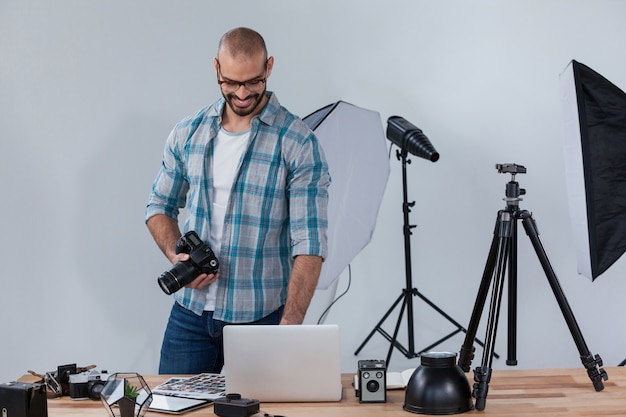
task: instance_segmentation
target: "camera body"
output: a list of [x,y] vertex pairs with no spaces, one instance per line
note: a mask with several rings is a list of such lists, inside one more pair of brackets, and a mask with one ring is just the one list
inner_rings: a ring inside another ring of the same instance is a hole
[[85,372],[69,375],[69,396],[73,399],[85,399],[89,398],[93,400],[100,400],[100,393],[107,381],[109,374],[105,371],[100,372],[95,371]]
[[382,403],[386,402],[386,365],[384,360],[358,360],[358,387],[357,394],[360,403]]
[[110,375],[106,370],[99,372],[93,372],[89,375],[87,388],[89,398],[96,400],[100,400],[100,393],[106,384]]
[[176,248],[176,253],[186,253],[190,255],[190,260],[179,262],[169,270],[164,272],[157,280],[161,288],[166,294],[170,295],[191,282],[199,275],[203,273],[208,274],[213,274],[217,272],[219,267],[219,263],[217,258],[211,248],[201,240],[195,231],[189,231],[178,240]]
[[240,394],[235,393],[231,393],[222,398],[219,398],[214,401],[214,413],[221,417],[246,417],[258,413],[260,409],[260,402],[255,399],[242,398]]
[[0,415],[11,417],[48,417],[46,386],[45,384],[35,384],[20,382],[11,382],[0,384]]

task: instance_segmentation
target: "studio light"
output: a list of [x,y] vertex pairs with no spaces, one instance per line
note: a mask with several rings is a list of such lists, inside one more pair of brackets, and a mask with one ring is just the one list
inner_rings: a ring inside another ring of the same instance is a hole
[[400,148],[416,156],[435,162],[439,159],[439,154],[424,133],[417,127],[405,119],[399,116],[391,116],[388,120],[387,133],[386,131],[387,138]]
[[367,244],[371,241],[390,170],[390,166],[383,124],[379,112],[362,108],[343,101],[330,104],[306,116],[303,120],[314,132],[325,152],[332,178],[332,182],[329,188],[328,213],[328,246],[333,248],[324,261],[318,282],[317,289],[326,289],[335,284],[340,275]]
[[[403,200],[402,207],[404,224],[403,228],[405,264],[405,286],[400,295],[355,352],[356,356],[375,333],[379,333],[390,342],[385,364],[389,364],[394,348],[398,349],[407,358],[414,358],[438,345],[460,332],[467,332],[467,330],[422,293],[413,285],[412,276],[412,267],[410,238],[416,225],[410,224],[409,214],[416,201],[409,201],[408,192],[407,165],[411,162],[408,153],[434,162],[439,159],[439,154],[421,130],[400,116],[393,116],[388,119],[387,138],[400,148],[396,150],[396,156],[402,165],[402,190]],[[415,350],[414,332],[413,297],[418,297],[453,325],[456,329],[429,346],[421,350]],[[392,312],[399,307],[400,310],[393,335],[389,334],[382,326]],[[405,313],[407,317],[405,321],[407,329],[408,342],[406,347],[396,339]],[[483,343],[477,339],[477,343]]]
[[464,373],[456,363],[456,354],[449,352],[426,352],[421,355],[421,365],[415,370],[407,384],[403,409],[413,413],[435,415],[446,415],[463,413],[472,410],[473,406],[469,383]]

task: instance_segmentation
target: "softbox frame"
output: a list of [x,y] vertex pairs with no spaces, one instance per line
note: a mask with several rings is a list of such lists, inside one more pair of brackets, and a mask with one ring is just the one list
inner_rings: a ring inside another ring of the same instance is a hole
[[320,141],[328,162],[331,178],[328,209],[329,223],[328,235],[329,249],[328,255],[323,264],[317,288],[326,289],[334,282],[356,256],[371,240],[376,224],[378,213],[390,171],[384,131],[379,113],[358,107],[343,101],[338,101],[322,108],[303,118],[304,122],[312,129]]
[[560,76],[563,110],[565,118],[565,162],[570,213],[577,254],[578,272],[593,281],[618,260],[626,250],[626,94],[619,88],[590,68],[573,59]]

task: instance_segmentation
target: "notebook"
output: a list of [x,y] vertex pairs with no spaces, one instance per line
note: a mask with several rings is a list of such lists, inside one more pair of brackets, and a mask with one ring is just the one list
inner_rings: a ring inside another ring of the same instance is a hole
[[339,330],[338,325],[232,325],[224,327],[224,368],[226,393],[238,393],[245,398],[258,400],[262,402],[301,402],[340,401],[342,396]]

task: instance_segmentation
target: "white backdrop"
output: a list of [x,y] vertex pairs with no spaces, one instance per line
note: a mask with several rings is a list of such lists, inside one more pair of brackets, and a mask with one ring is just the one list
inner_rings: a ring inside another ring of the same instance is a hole
[[[1,381],[13,380],[30,369],[44,372],[64,363],[93,364],[110,371],[156,372],[161,338],[172,300],[158,289],[155,278],[169,266],[144,227],[144,209],[166,137],[175,122],[219,96],[211,63],[220,34],[235,26],[248,25],[262,32],[277,63],[268,86],[290,110],[303,116],[338,99],[380,112],[382,119],[398,114],[423,129],[442,156],[436,164],[415,158],[409,168],[409,198],[417,201],[410,218],[417,226],[412,237],[414,283],[421,291],[462,324],[468,323],[508,176],[496,173],[495,163],[516,162],[529,168],[518,180],[528,191],[521,205],[534,213],[546,249],[592,353],[600,353],[608,365],[615,365],[626,357],[625,311],[626,265],[623,258],[593,284],[577,274],[565,185],[559,75],[572,58],[588,65],[625,90],[626,84],[626,2],[615,0],[425,1],[393,0],[377,3],[354,0],[251,1],[159,1],[5,0],[0,3],[0,224],[1,289],[0,294]],[[328,314],[326,322],[339,323],[342,333],[342,368],[348,372],[356,369],[355,350],[404,287],[400,164],[392,153],[391,172],[373,241],[352,263],[352,287]],[[519,269],[519,367],[581,367],[577,351],[527,237],[520,228]],[[450,331],[449,324],[416,300],[416,348],[423,348]],[[376,335],[361,353],[360,358],[384,358],[389,344]],[[318,294],[306,320],[314,323],[330,293]],[[394,352],[389,368],[400,369],[419,364]],[[496,351],[506,355],[506,320],[502,319]],[[462,335],[437,348],[458,352]],[[341,293],[349,283],[344,271],[336,289]],[[505,368],[504,359],[494,361],[494,368]]]

